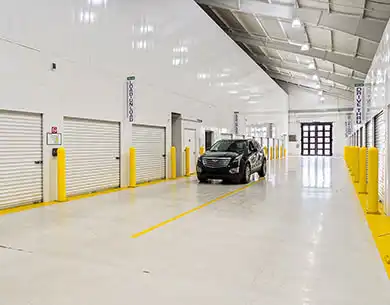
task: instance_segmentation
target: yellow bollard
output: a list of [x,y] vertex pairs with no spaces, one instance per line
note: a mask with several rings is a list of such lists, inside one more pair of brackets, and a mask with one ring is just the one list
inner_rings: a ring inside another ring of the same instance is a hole
[[276,145],[275,150],[275,159],[279,159],[279,149],[278,145]]
[[200,156],[204,154],[205,152],[205,148],[206,147],[202,146],[200,148]]
[[273,148],[271,145],[270,150],[269,156],[270,154],[269,159],[272,160],[273,160]]
[[281,146],[280,149],[280,153],[279,156],[280,154],[280,159],[284,158],[283,157],[283,146]]
[[187,147],[185,149],[185,176],[190,176],[190,149],[191,148]]
[[368,148],[368,185],[367,208],[367,213],[374,214],[378,213],[378,149],[374,147]]
[[172,146],[171,149],[171,179],[176,179],[176,147]]
[[134,147],[131,147],[129,150],[129,187],[131,188],[135,188],[136,186],[136,151]]
[[359,182],[360,173],[359,168],[359,147],[355,146],[354,148],[353,146],[353,170],[354,182],[357,183]]
[[63,147],[59,147],[57,151],[57,199],[59,202],[63,202],[67,200],[66,193],[66,159],[65,150]]
[[264,147],[264,153],[267,158],[268,156],[268,154],[267,147]]
[[367,151],[366,147],[362,147],[359,151],[359,185],[358,189],[359,193],[363,194],[367,193],[366,176],[366,155]]
[[284,156],[286,159],[287,155],[287,149],[285,147],[284,152]]
[[351,146],[349,146],[347,152],[347,163],[348,169],[352,177],[353,173],[353,147]]

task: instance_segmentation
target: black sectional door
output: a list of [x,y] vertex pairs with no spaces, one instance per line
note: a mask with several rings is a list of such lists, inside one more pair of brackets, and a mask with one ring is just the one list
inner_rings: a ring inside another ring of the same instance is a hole
[[312,123],[301,123],[301,155],[306,156],[332,156],[333,154],[332,145],[333,147],[333,127],[332,123],[326,122],[328,123],[318,122],[314,122]]

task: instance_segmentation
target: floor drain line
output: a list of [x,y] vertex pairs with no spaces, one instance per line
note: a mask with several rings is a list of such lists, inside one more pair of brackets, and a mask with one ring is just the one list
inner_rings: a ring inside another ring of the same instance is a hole
[[10,247],[11,246],[0,245],[0,248],[13,251],[22,252],[28,253],[32,253],[33,252],[29,251],[23,249]]

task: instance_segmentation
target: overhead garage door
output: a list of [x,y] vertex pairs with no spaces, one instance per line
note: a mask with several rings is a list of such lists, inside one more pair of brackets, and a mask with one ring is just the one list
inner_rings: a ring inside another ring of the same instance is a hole
[[[370,121],[366,123],[365,134],[366,137],[365,146],[368,148],[373,147],[373,134],[372,125],[372,121]],[[368,183],[368,150],[367,148],[366,160],[366,179]]]
[[385,137],[385,127],[384,112],[381,112],[375,117],[374,122],[375,129],[374,144],[378,149],[378,159],[379,163],[378,172],[378,182],[379,200],[384,203],[385,193]]
[[233,135],[228,133],[221,133],[221,139],[233,139]]
[[120,124],[117,122],[110,122],[73,118],[64,118],[64,145],[66,153],[66,183],[68,196],[93,192],[105,189],[120,187]]
[[0,209],[33,203],[43,202],[43,177],[42,162],[43,158],[42,149],[42,115],[0,111]]
[[165,138],[166,132],[165,128],[161,127],[141,125],[133,125],[132,132],[132,145],[136,150],[136,171],[137,183],[166,178],[166,142]]

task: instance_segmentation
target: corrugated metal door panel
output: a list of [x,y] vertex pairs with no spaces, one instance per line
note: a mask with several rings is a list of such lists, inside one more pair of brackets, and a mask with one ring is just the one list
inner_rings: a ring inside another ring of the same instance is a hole
[[[372,121],[368,121],[370,122],[366,123],[366,141],[365,146],[368,148],[373,147],[373,144]],[[368,150],[367,148],[366,161],[366,179],[368,183]]]
[[[166,132],[165,128],[161,127],[141,125],[133,125],[132,132],[132,145],[136,150],[136,171],[137,183],[166,178]],[[180,151],[176,152],[180,154]]]
[[223,140],[228,139],[233,139],[233,135],[228,133],[221,133],[221,139],[225,139]]
[[385,125],[384,112],[380,112],[374,119],[375,129],[374,144],[378,149],[378,159],[379,163],[378,172],[378,184],[379,200],[384,203],[385,195],[385,155],[386,151],[385,150],[386,146],[385,139],[386,128]]
[[38,114],[20,113],[14,112],[0,111],[0,209],[8,208],[28,204],[35,203],[43,201],[43,175],[42,162],[43,158],[42,147],[42,116]]
[[117,122],[108,122],[91,120],[74,118],[64,118],[64,145],[66,152],[66,175],[67,195],[70,196],[92,192],[112,188],[120,187],[120,124]]

